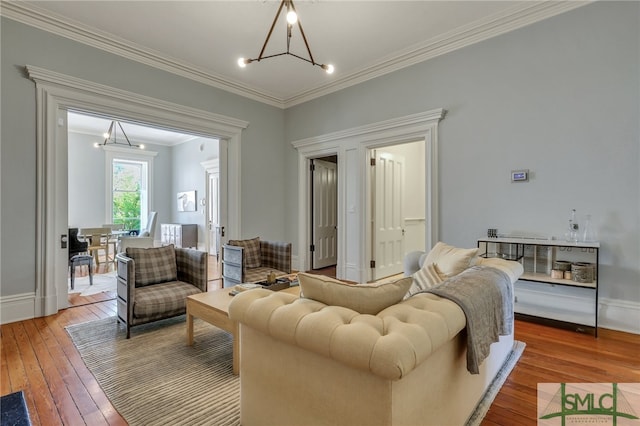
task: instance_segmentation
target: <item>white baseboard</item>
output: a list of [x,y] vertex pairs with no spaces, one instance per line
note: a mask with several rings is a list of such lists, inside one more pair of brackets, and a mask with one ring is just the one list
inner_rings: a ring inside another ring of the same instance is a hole
[[603,298],[599,299],[600,320],[603,328],[627,332],[635,334],[640,334],[640,303],[617,299]]
[[34,318],[36,316],[35,303],[35,293],[26,293],[15,295],[0,297],[0,324],[5,324]]

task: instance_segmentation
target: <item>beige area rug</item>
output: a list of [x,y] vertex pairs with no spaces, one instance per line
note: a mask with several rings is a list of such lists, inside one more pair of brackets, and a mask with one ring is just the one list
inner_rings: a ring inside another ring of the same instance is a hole
[[74,290],[71,289],[70,278],[68,280],[68,293],[80,293],[81,296],[87,296],[100,293],[101,292],[115,292],[117,287],[117,281],[116,272],[115,271],[105,274],[93,274],[93,285],[90,285],[90,281],[89,276],[75,277],[74,282]]
[[[186,346],[186,328],[184,316],[132,328],[132,339],[126,340],[124,326],[117,324],[115,317],[69,326],[67,330],[84,361],[114,406],[131,426],[143,425],[240,425],[239,377],[232,374],[232,340],[229,334],[198,319],[194,321],[195,342],[193,347]],[[479,425],[523,351],[526,344],[516,341],[510,355],[466,425]]]
[[182,316],[132,328],[131,338],[127,340],[125,328],[114,317],[66,327],[68,332],[86,364],[114,406],[130,425],[239,425],[239,378],[232,373],[232,340],[229,334],[198,319],[194,321],[195,342],[193,348],[186,345],[186,318]]

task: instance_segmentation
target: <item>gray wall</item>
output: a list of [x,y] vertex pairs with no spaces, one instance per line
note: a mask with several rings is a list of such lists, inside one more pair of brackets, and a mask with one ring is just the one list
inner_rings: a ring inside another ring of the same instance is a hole
[[[198,245],[204,249],[205,237],[205,224],[204,207],[200,204],[200,200],[206,197],[206,190],[205,171],[200,163],[218,157],[218,142],[212,139],[198,138],[173,147],[172,182],[172,199],[170,212],[173,219],[171,223],[198,224]],[[196,212],[178,212],[177,207],[177,192],[196,190]]]
[[[570,209],[591,213],[602,243],[601,296],[640,303],[640,247],[639,52],[640,5],[636,2],[599,2],[283,111],[152,68],[3,18],[1,29],[1,197],[1,296],[34,291],[36,160],[34,83],[26,78],[23,66],[29,64],[153,97],[249,121],[242,138],[242,237],[259,236],[297,242],[297,155],[288,142],[441,107],[449,111],[440,125],[440,239],[459,246],[470,246],[492,226],[503,231],[532,231],[562,236]],[[530,183],[510,184],[509,170],[526,167],[533,172]]]
[[[243,236],[230,236],[234,238],[259,234],[268,239],[284,239],[286,219],[282,213],[286,200],[284,174],[280,171],[285,169],[284,114],[282,110],[257,102],[110,54],[2,17],[0,28],[1,34],[1,132],[0,177],[1,195],[0,216],[1,242],[0,295],[5,296],[33,292],[35,288],[36,149],[35,83],[26,77],[24,66],[28,64],[167,101],[248,121],[250,126],[242,133],[242,210]],[[277,206],[270,209],[264,209],[265,205]],[[159,222],[172,219],[159,217]]]
[[[293,141],[441,107],[449,112],[439,126],[440,238],[448,243],[465,247],[475,247],[477,237],[485,235],[488,227],[504,232],[526,231],[563,236],[571,208],[577,209],[579,216],[591,213],[601,241],[601,296],[640,303],[640,223],[639,81],[640,6],[639,2],[598,2],[512,32],[311,101],[287,110],[285,120],[287,141]],[[510,169],[529,168],[533,174],[530,183],[510,183]],[[297,203],[297,169],[289,172],[287,193],[293,197],[289,204]],[[289,227],[289,240],[297,241],[297,227]],[[289,147],[287,160],[294,165],[296,151]],[[296,223],[295,212],[287,212],[290,223]]]

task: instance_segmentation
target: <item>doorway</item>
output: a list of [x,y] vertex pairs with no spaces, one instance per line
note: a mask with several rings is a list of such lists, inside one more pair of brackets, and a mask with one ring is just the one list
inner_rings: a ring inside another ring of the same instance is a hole
[[[333,155],[310,160],[311,186],[310,206],[311,218],[311,244],[310,248],[311,254],[311,269],[316,272],[335,276],[335,267],[337,263],[337,202],[338,174],[337,155]],[[332,273],[325,273],[332,270]]]
[[67,208],[67,157],[66,116],[67,110],[82,111],[120,119],[125,117],[132,121],[203,136],[220,138],[221,155],[220,160],[221,176],[228,176],[227,185],[220,186],[229,194],[225,212],[227,216],[229,232],[235,235],[241,232],[240,213],[240,200],[241,140],[242,130],[249,126],[248,122],[138,94],[84,80],[32,66],[26,66],[29,77],[36,83],[36,150],[38,154],[36,173],[36,250],[35,261],[36,289],[28,312],[21,312],[22,317],[39,317],[53,314],[68,306],[66,277],[68,273],[67,250],[63,246],[68,233]]
[[[160,222],[187,222],[197,224],[200,231],[200,246],[205,247],[205,207],[200,203],[195,213],[185,214],[173,212],[175,192],[184,189],[183,182],[188,180],[204,202],[206,184],[197,167],[199,160],[215,157],[218,162],[219,140],[212,138],[206,138],[183,132],[175,132],[140,123],[132,123],[125,119],[115,120],[106,116],[69,111],[67,115],[68,193],[68,227],[80,230],[84,228],[102,228],[117,229],[113,234],[105,234],[109,260],[105,250],[97,251],[99,263],[94,263],[91,285],[87,266],[77,268],[74,289],[69,288],[69,304],[74,305],[84,304],[87,297],[98,298],[115,297],[115,256],[121,239],[125,233],[137,234],[142,229],[146,229],[150,211],[157,213],[157,224],[152,231],[150,247],[161,244]],[[113,128],[115,122],[118,133],[107,137],[104,132]]]

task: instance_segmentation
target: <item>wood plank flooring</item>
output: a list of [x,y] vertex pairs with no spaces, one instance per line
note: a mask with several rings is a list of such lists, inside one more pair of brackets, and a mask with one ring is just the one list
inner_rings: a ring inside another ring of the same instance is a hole
[[[104,301],[94,298],[50,316],[7,324],[0,326],[1,344],[0,394],[4,395],[19,390],[24,390],[33,425],[127,425],[125,421],[113,407],[84,363],[65,330],[67,325],[105,318],[116,314],[116,303],[113,298]],[[527,343],[524,354],[499,393],[482,425],[536,425],[537,382],[640,382],[640,336],[602,329],[597,339],[592,336],[516,320],[516,338]],[[215,280],[211,287],[218,288]]]

